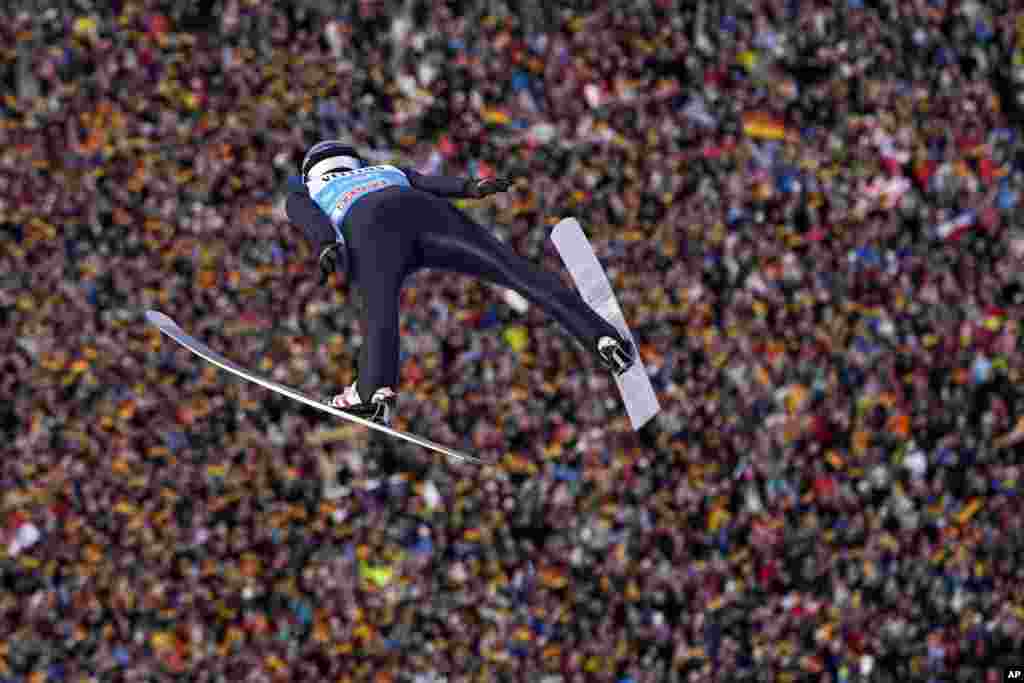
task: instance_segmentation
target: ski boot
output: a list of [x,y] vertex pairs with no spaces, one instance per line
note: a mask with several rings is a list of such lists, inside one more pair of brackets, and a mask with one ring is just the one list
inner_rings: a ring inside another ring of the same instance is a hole
[[617,376],[621,375],[628,371],[635,361],[635,349],[629,341],[621,340],[608,336],[602,336],[597,343],[597,354],[600,362],[607,370]]
[[392,389],[385,387],[378,389],[373,395],[369,401],[363,401],[358,393],[357,383],[353,382],[344,392],[324,401],[329,405],[361,418],[369,420],[381,425],[390,427],[397,395]]

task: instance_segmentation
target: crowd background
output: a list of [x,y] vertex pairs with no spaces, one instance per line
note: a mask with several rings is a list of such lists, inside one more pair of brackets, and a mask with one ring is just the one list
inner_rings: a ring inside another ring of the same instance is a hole
[[[1020,513],[1022,226],[1018,213],[1024,167],[1016,73],[1024,63],[1024,14],[1016,3],[939,0],[535,2],[315,2],[6,2],[0,14],[0,523],[0,682],[161,681],[999,681],[1005,664],[1024,664],[1024,517]],[[633,434],[607,378],[542,314],[487,286],[433,272],[416,275],[405,291],[401,427],[499,460],[498,468],[462,468],[363,434],[207,367],[146,328],[139,312],[156,307],[240,362],[319,395],[350,383],[360,330],[343,278],[318,288],[312,255],[280,213],[281,192],[309,143],[326,136],[348,138],[378,161],[401,161],[431,173],[522,176],[515,192],[462,206],[526,256],[561,271],[546,232],[561,216],[578,215],[610,270],[665,409],[648,428]]]

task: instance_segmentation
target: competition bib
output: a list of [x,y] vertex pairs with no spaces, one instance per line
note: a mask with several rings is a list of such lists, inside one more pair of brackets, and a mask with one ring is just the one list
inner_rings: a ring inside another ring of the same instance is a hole
[[347,214],[356,201],[370,193],[395,186],[409,187],[410,183],[404,173],[396,167],[388,165],[379,165],[346,172],[331,179],[311,197],[329,217],[340,238],[342,224]]

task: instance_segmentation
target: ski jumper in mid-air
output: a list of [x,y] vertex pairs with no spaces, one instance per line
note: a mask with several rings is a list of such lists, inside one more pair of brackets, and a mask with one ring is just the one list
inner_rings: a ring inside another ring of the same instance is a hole
[[471,179],[428,175],[389,165],[368,166],[353,148],[339,141],[323,141],[310,148],[301,166],[302,182],[289,191],[285,207],[289,221],[300,228],[318,255],[322,274],[343,270],[362,299],[361,323],[364,340],[359,355],[357,381],[327,402],[335,407],[388,426],[393,413],[399,374],[399,309],[401,288],[406,277],[421,269],[445,270],[475,277],[515,291],[553,317],[616,376],[626,372],[635,360],[635,348],[555,275],[523,258],[452,204],[447,198],[480,198],[509,189],[511,182],[505,179]]

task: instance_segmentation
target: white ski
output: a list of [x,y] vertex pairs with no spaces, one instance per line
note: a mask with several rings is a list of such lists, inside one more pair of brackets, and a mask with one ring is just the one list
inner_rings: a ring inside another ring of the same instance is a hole
[[559,222],[552,231],[551,238],[584,301],[634,345],[637,353],[637,360],[627,372],[615,379],[634,430],[638,430],[660,411],[660,406],[637,346],[613,291],[609,280],[581,226],[576,218],[566,218]]
[[478,458],[447,447],[430,440],[376,423],[345,412],[299,391],[249,371],[213,350],[205,344],[187,333],[165,314],[154,310],[150,310],[145,313],[147,321],[161,332],[194,354],[215,365],[242,378],[275,392],[332,415],[390,435],[436,452],[457,461],[488,464]]

